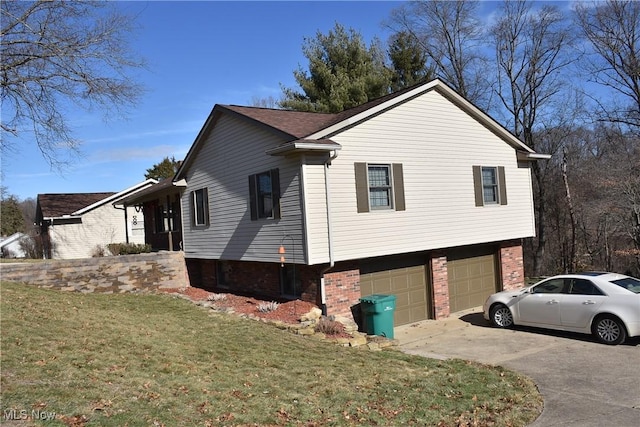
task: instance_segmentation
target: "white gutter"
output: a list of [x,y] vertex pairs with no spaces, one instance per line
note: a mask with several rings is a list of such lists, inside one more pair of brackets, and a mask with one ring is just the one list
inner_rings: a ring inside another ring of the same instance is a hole
[[340,145],[335,143],[331,144],[325,143],[316,143],[309,141],[303,142],[299,141],[295,141],[277,147],[266,151],[265,153],[269,155],[276,155],[293,151],[333,151],[338,150],[342,147]]
[[526,152],[518,151],[517,154],[517,159],[520,160],[532,161],[539,160],[546,160],[550,159],[553,155],[531,152]]

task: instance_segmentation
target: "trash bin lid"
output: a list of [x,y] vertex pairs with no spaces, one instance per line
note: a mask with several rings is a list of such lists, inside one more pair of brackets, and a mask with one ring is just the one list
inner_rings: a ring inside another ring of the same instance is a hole
[[371,295],[370,295],[363,297],[360,298],[360,301],[365,303],[372,304],[383,303],[388,302],[395,301],[396,297],[395,295],[375,294]]

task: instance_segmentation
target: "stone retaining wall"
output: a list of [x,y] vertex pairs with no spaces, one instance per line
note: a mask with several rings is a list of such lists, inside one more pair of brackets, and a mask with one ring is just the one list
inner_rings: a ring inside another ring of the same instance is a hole
[[20,282],[41,287],[54,288],[84,292],[93,292],[112,293],[186,287],[190,286],[183,252],[178,252],[160,252],[154,253],[68,260],[48,260],[40,262],[20,263],[6,263],[0,264],[0,279],[4,281]]

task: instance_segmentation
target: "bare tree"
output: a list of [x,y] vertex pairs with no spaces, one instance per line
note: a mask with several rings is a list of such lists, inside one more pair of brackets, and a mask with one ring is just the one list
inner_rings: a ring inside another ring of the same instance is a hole
[[[567,27],[565,18],[555,6],[545,5],[534,11],[527,1],[504,1],[500,8],[501,15],[492,30],[496,51],[496,57],[498,65],[498,88],[497,95],[507,113],[513,133],[529,146],[538,151],[536,136],[536,131],[553,125],[558,114],[553,101],[562,93],[565,86],[561,71],[574,61],[565,52],[572,42],[571,32]],[[533,166],[533,171],[536,182],[536,224],[537,230],[533,261],[533,275],[539,275],[545,249],[546,238],[545,221],[546,202],[545,197],[545,184],[540,166],[537,161]]]
[[430,64],[434,65],[436,75],[449,84],[460,94],[486,111],[490,104],[490,82],[487,71],[488,62],[484,53],[484,27],[475,16],[479,2],[475,1],[456,0],[452,1],[425,0],[406,3],[393,11],[388,25],[396,31],[409,34],[418,41]]
[[598,106],[601,120],[624,125],[640,136],[640,2],[628,1],[608,0],[604,2],[600,1],[589,4],[582,2],[576,2],[575,15],[577,23],[592,48],[589,60],[584,62],[585,69],[593,82],[610,89],[610,93],[618,96],[609,96],[604,100],[594,98]]
[[256,107],[273,109],[277,109],[279,105],[278,106],[279,101],[270,95],[265,98],[261,98],[257,96],[253,96],[251,102],[251,106]]
[[64,167],[63,157],[79,150],[80,142],[72,137],[73,130],[64,114],[72,104],[89,110],[98,109],[108,117],[113,113],[121,113],[123,107],[133,104],[139,97],[142,89],[126,74],[129,70],[144,66],[143,61],[130,53],[127,39],[134,27],[134,19],[117,11],[113,4],[104,2],[52,1],[41,0],[32,2],[12,1],[1,1],[0,47],[2,58],[0,69],[2,112],[1,128],[3,136],[1,146],[3,153],[12,146],[5,136],[31,133],[42,154],[52,166]]

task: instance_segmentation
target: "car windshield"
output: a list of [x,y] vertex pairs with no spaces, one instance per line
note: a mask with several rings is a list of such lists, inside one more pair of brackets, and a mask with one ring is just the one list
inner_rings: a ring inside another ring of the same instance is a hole
[[640,280],[632,277],[627,277],[625,278],[611,281],[611,283],[615,284],[637,294],[640,294]]

